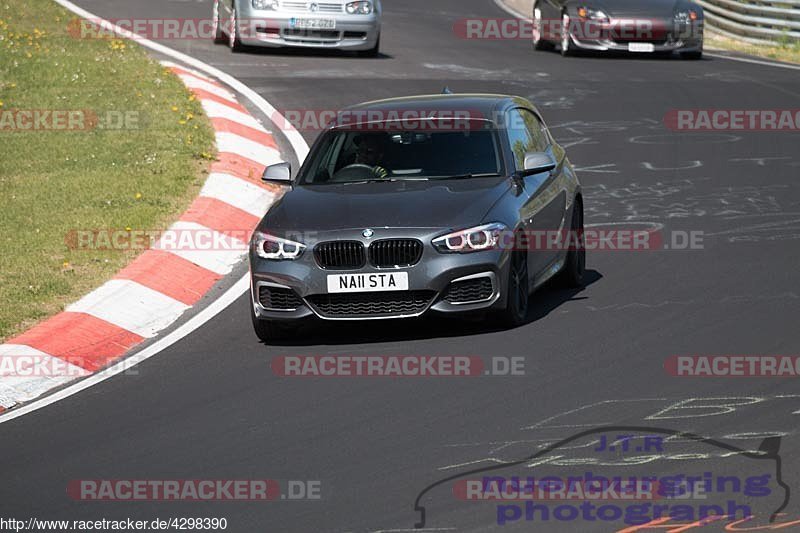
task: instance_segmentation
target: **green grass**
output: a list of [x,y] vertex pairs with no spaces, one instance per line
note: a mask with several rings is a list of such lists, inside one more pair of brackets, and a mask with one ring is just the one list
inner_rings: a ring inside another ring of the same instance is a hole
[[773,45],[765,45],[751,44],[744,41],[738,40],[707,30],[705,37],[705,46],[710,49],[714,48],[719,49],[733,51],[774,60],[800,64],[800,42],[792,40],[787,37],[781,39]]
[[[0,342],[58,311],[110,278],[139,252],[72,250],[64,239],[69,230],[112,228],[156,229],[165,227],[188,205],[202,183],[213,148],[213,131],[199,104],[177,78],[147,56],[144,50],[130,41],[74,38],[67,30],[74,16],[49,0],[0,0]],[[11,131],[4,119],[10,110],[87,110],[104,119],[108,111],[121,112],[138,119],[138,128],[111,129],[103,126],[77,131]]]

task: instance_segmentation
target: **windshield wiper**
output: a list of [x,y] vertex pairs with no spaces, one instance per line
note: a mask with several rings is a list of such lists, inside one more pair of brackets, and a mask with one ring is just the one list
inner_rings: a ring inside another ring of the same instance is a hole
[[497,177],[500,175],[496,173],[469,173],[467,174],[455,175],[439,177],[410,177],[406,178],[402,177],[373,178],[369,179],[353,181],[335,182],[330,182],[337,184],[362,184],[378,182],[418,181],[428,181],[451,180],[490,177]]
[[429,178],[437,181],[440,180],[445,180],[466,179],[473,178],[492,177],[496,177],[500,175],[496,173],[479,173],[477,174],[469,173],[466,174],[456,175],[441,177]]
[[331,182],[331,183],[336,184],[362,184],[378,182],[396,182],[401,180],[394,178],[374,178],[370,179],[353,181]]

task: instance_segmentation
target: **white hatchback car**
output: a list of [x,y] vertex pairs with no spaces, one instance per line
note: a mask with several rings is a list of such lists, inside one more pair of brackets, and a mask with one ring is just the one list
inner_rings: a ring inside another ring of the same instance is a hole
[[227,42],[233,51],[239,51],[245,46],[326,48],[356,51],[359,55],[375,57],[379,54],[382,8],[380,0],[359,0],[355,1],[341,0],[315,1],[295,0],[213,0],[213,32],[216,42]]

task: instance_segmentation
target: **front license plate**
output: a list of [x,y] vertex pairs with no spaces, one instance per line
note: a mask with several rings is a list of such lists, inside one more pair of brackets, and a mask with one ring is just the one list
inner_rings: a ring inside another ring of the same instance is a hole
[[342,274],[327,276],[328,293],[365,292],[400,291],[404,291],[408,290],[408,273],[404,272],[395,272],[391,273]]
[[299,29],[311,29],[332,30],[336,28],[336,19],[304,18],[291,18],[289,22],[291,27]]
[[654,52],[655,48],[654,44],[650,43],[629,43],[628,48],[629,52]]

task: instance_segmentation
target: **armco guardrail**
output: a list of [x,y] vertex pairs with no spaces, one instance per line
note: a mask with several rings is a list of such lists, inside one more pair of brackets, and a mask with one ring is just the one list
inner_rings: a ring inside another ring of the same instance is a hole
[[721,32],[752,42],[776,42],[786,40],[800,41],[800,0],[693,0],[704,8],[706,21],[708,25]]

